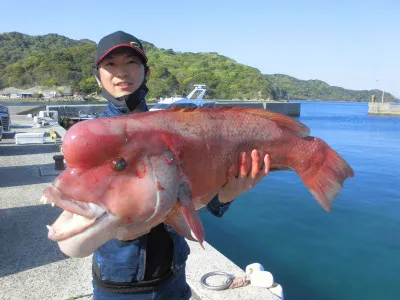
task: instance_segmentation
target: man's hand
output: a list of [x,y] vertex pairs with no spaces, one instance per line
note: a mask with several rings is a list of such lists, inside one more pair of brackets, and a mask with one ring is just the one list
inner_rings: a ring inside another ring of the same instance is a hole
[[219,202],[223,203],[227,203],[233,200],[241,194],[255,186],[263,177],[269,173],[270,169],[270,157],[267,153],[262,160],[258,151],[254,149],[251,153],[251,161],[246,153],[241,153],[239,160],[239,169],[237,174],[225,184],[222,188],[218,193]]

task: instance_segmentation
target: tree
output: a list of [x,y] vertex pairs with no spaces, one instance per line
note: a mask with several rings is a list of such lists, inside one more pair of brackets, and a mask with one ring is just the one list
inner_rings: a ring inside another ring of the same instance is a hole
[[52,78],[48,80],[45,84],[45,86],[51,87],[55,88],[57,86],[57,82],[55,78]]
[[89,94],[97,91],[98,85],[96,80],[94,76],[92,76],[81,80],[78,85],[79,91]]

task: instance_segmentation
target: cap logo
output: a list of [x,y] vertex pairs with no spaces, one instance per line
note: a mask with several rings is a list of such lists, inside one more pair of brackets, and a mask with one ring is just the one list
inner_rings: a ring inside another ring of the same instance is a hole
[[138,43],[134,42],[130,42],[131,45],[135,47],[140,49],[140,47]]

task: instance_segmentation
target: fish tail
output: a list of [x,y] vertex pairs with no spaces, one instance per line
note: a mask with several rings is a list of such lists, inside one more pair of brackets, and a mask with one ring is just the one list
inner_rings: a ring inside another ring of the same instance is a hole
[[309,168],[298,173],[305,185],[320,205],[327,211],[331,211],[332,202],[336,197],[342,188],[343,184],[346,179],[354,176],[354,172],[347,162],[337,153],[321,140],[316,138],[310,137],[315,142],[319,143],[319,158],[314,161],[310,164]]

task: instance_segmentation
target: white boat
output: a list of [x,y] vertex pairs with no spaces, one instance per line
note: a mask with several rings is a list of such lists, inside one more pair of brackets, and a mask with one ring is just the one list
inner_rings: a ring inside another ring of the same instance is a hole
[[[173,97],[164,99],[164,100],[158,102],[155,106],[150,109],[150,111],[165,110],[174,107],[190,108],[205,107],[215,107],[215,101],[204,101],[203,98],[206,92],[206,85],[196,84],[194,89],[184,98]],[[196,99],[192,99],[195,94],[199,94]]]
[[168,101],[172,102],[186,98],[183,96],[172,96],[174,97],[164,98],[160,98],[160,101],[158,102],[165,101],[163,102],[168,102]]

